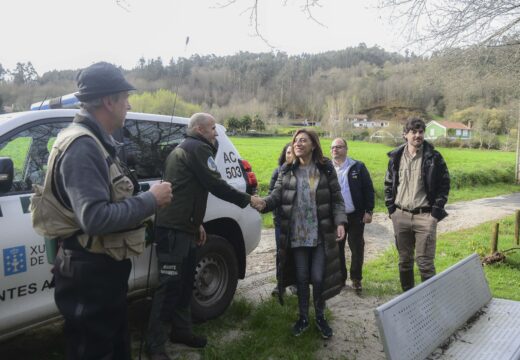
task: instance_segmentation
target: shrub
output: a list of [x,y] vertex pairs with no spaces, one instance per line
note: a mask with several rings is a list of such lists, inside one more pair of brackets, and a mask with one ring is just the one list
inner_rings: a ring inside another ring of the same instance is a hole
[[[386,145],[390,146],[394,146],[394,147],[400,144],[395,138],[387,137],[383,138],[378,142],[381,142]],[[376,139],[378,138],[373,138]]]
[[438,138],[432,141],[433,145],[436,147],[449,147],[450,145],[450,141],[448,138],[444,137],[438,137]]
[[514,166],[508,166],[508,167],[479,170],[476,169],[469,172],[461,170],[450,170],[450,176],[451,186],[454,188],[471,187],[481,185],[487,185],[497,183],[510,183],[515,181],[515,175]]

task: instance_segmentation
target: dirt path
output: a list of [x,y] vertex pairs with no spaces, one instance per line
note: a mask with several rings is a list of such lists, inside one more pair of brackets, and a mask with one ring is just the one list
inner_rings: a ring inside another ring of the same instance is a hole
[[[381,360],[385,359],[383,348],[379,340],[379,334],[375,324],[373,312],[374,308],[390,300],[381,298],[366,296],[357,296],[348,286],[336,297],[328,301],[327,305],[335,316],[331,325],[335,332],[335,336],[324,344],[317,358],[322,359],[332,359],[345,358],[359,360]],[[502,218],[513,213],[516,209],[520,209],[520,193],[516,193],[498,197],[457,203],[446,206],[449,216],[439,224],[438,229],[439,233],[459,230],[476,226],[484,222]],[[270,297],[270,293],[275,283],[274,263],[275,251],[274,230],[263,230],[260,245],[247,257],[247,278],[239,282],[237,296],[243,296],[250,300],[257,301]],[[374,215],[373,223],[366,226],[365,236],[366,246],[365,252],[366,260],[372,259],[393,244],[394,240],[391,221],[386,214],[378,213]]]

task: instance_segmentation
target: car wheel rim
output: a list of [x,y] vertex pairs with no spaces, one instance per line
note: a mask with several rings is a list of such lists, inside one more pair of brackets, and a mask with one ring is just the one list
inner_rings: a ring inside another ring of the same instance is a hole
[[228,268],[226,263],[222,257],[216,254],[209,254],[198,262],[196,269],[194,296],[199,303],[205,306],[211,305],[217,302],[221,299],[227,288],[228,284]]

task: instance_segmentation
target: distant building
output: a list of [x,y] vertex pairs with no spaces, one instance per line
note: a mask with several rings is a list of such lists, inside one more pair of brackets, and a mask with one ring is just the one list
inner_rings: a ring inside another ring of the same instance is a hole
[[335,126],[339,126],[344,128],[346,124],[354,128],[379,128],[388,127],[390,124],[390,122],[386,120],[370,120],[366,114],[346,114],[341,119],[331,117],[331,123],[335,125]]
[[358,128],[382,128],[390,126],[390,122],[385,120],[357,120],[352,122],[353,127]]
[[359,131],[363,129],[374,129],[368,132],[370,133],[390,126],[390,121],[384,120],[370,120],[366,114],[347,114],[345,115],[332,112],[329,115],[328,125],[331,137],[345,136],[345,134],[354,132],[358,136],[366,136],[367,131]]
[[344,120],[351,123],[355,122],[364,121],[368,121],[368,115],[364,114],[348,114],[344,116]]
[[471,128],[464,124],[459,122],[445,121],[430,121],[426,126],[425,138],[433,140],[441,137],[445,137],[449,139],[457,139],[466,140],[471,138]]

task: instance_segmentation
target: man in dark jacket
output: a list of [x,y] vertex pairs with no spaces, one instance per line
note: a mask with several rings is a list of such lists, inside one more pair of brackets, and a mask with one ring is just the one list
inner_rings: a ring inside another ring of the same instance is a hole
[[400,282],[404,292],[414,287],[414,254],[423,282],[435,275],[434,259],[435,255],[437,222],[442,220],[447,214],[444,208],[447,201],[450,188],[450,178],[446,164],[441,154],[429,143],[424,140],[425,123],[422,119],[409,118],[404,128],[404,136],[406,143],[388,153],[389,159],[388,167],[385,178],[385,203],[393,223],[399,257]]
[[353,289],[359,292],[362,290],[362,269],[364,258],[364,225],[372,222],[372,214],[374,206],[374,189],[370,175],[364,163],[347,157],[348,149],[347,142],[341,138],[336,138],[331,145],[331,154],[345,204],[345,211],[348,217],[347,234],[347,238],[341,241],[339,244],[341,267],[344,283],[347,279],[347,273],[345,255],[345,244],[347,240],[351,253],[351,258],[350,275]]
[[243,208],[250,204],[261,209],[265,204],[260,198],[238,191],[221,178],[214,159],[217,152],[216,141],[217,132],[215,119],[210,114],[198,113],[192,116],[189,122],[186,139],[171,152],[166,161],[164,180],[176,182],[171,191],[176,201],[157,212],[156,240],[159,271],[159,285],[154,296],[150,318],[147,340],[147,350],[152,359],[169,359],[164,350],[166,339],[166,327],[171,323],[170,341],[174,343],[182,343],[191,347],[201,348],[205,346],[207,341],[204,337],[194,335],[192,331],[190,301],[192,294],[196,262],[196,246],[203,246],[206,240],[206,234],[202,225],[209,192],[221,199],[232,203]]

